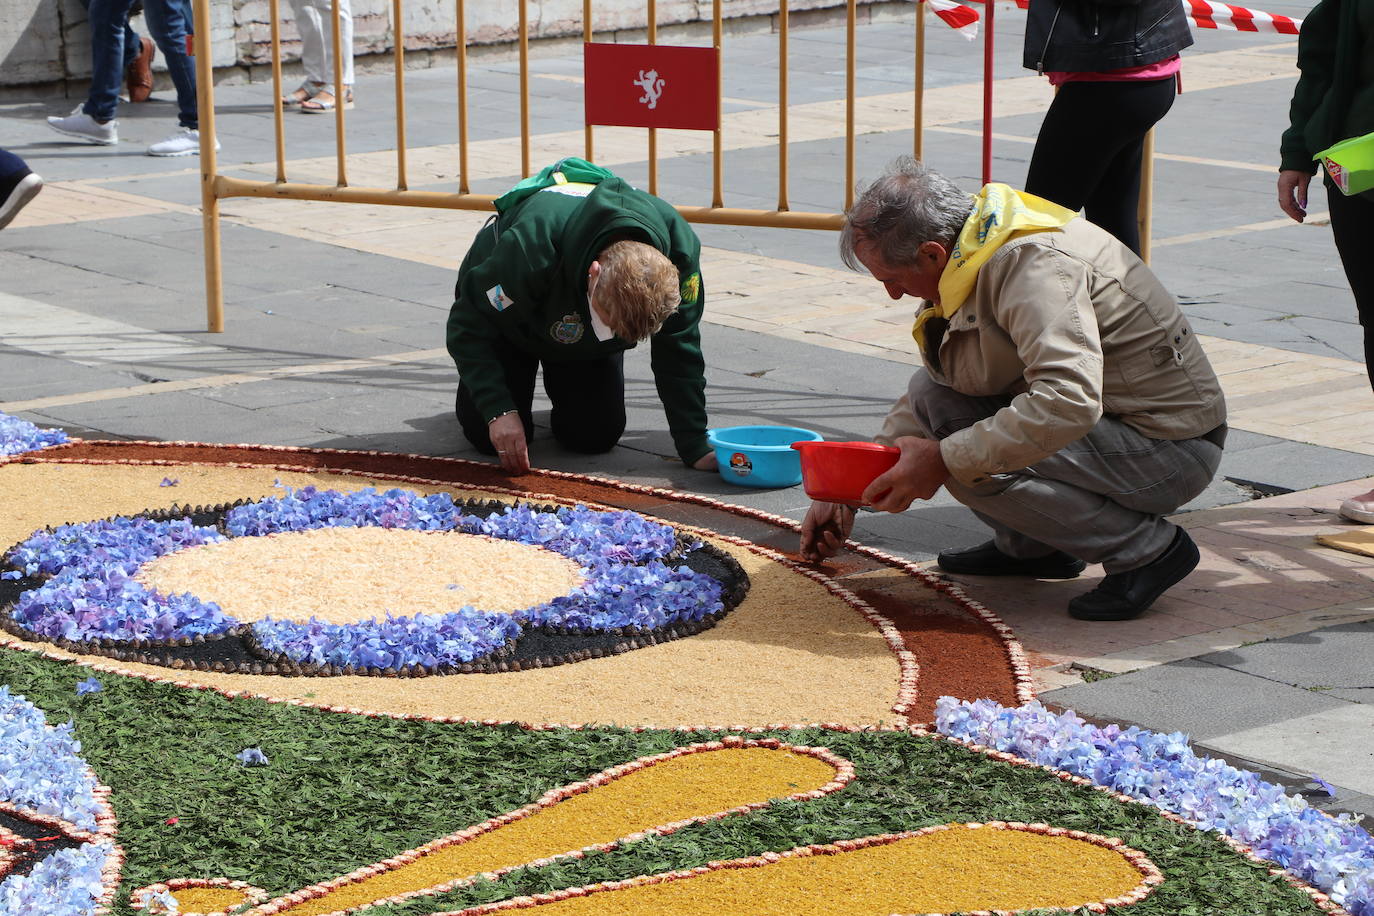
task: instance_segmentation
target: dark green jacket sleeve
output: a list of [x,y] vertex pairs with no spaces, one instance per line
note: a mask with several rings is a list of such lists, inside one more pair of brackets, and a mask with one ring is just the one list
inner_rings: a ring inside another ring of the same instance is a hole
[[506,385],[501,363],[495,358],[494,347],[503,338],[494,318],[497,311],[493,300],[503,291],[509,299],[522,303],[534,301],[530,272],[510,270],[509,265],[530,264],[519,234],[503,231],[498,242],[495,224],[489,224],[478,235],[461,266],[446,331],[447,348],[455,362],[462,382],[470,390],[477,408],[487,421],[517,408]]
[[703,310],[705,295],[699,272],[699,261],[693,259],[690,270],[680,271],[683,278],[683,301],[678,310],[651,339],[651,364],[656,386],[677,452],[685,463],[692,464],[711,450],[706,438],[705,365],[701,350],[699,325]]
[[1299,38],[1297,66],[1301,71],[1290,106],[1290,127],[1283,133],[1280,146],[1281,170],[1297,170],[1312,174],[1318,169],[1312,155],[1329,145],[1330,118],[1345,113],[1330,111],[1335,101],[1332,90],[1335,79],[1340,4],[1323,0],[1304,18]]

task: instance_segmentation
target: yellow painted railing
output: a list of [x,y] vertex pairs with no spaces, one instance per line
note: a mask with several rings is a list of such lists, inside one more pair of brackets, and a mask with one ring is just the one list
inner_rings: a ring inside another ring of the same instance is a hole
[[[396,187],[350,187],[347,171],[345,106],[335,106],[336,180],[333,186],[295,182],[288,177],[281,98],[283,94],[281,57],[280,0],[269,0],[275,134],[276,180],[254,181],[220,175],[215,150],[214,88],[208,26],[195,31],[200,114],[202,190],[208,329],[215,332],[224,330],[219,202],[229,197],[250,197],[389,205],[464,210],[490,210],[495,196],[470,192],[468,152],[468,102],[465,0],[456,0],[458,152],[459,172],[455,192],[409,190],[407,175],[406,108],[402,0],[393,0],[392,12],[395,104]],[[842,206],[831,212],[793,211],[789,204],[788,171],[788,12],[784,1],[778,17],[778,203],[775,211],[726,207],[723,187],[722,130],[714,130],[711,206],[677,206],[687,221],[744,226],[837,230],[842,222]],[[852,203],[855,168],[855,66],[856,0],[847,0],[845,175],[844,209]],[[531,174],[527,0],[518,0],[518,30],[521,176]],[[924,4],[915,3],[916,38],[914,152],[919,158],[922,150],[921,98],[923,89]],[[657,193],[658,156],[656,131],[647,128],[648,191]],[[338,0],[333,0],[334,86],[342,86]],[[723,44],[722,0],[712,0],[712,43],[719,53]],[[647,0],[647,42],[657,43],[656,0]],[[583,37],[592,41],[592,0],[583,0]],[[210,0],[193,0],[196,22],[210,23]],[[584,156],[594,162],[594,133],[590,125],[585,128]]]

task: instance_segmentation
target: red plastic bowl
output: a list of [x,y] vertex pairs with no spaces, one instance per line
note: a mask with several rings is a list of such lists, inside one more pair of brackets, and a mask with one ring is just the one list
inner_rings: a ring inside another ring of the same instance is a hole
[[799,441],[790,446],[800,452],[802,480],[805,491],[812,499],[856,505],[863,503],[862,493],[873,480],[894,466],[900,455],[899,449],[868,442]]

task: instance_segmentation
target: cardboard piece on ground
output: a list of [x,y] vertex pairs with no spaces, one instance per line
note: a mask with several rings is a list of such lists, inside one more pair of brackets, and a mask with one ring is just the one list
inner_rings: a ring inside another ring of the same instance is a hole
[[1368,530],[1353,530],[1327,534],[1317,535],[1316,540],[1322,545],[1353,553],[1374,557],[1374,531]]

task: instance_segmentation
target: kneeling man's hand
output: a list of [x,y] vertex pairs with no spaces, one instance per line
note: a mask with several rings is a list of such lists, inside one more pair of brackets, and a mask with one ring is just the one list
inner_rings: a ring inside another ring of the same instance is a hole
[[944,484],[950,476],[942,457],[938,441],[914,437],[900,437],[894,443],[902,452],[895,466],[871,482],[862,495],[864,502],[877,510],[896,513],[904,511],[917,499],[930,499]]
[[514,411],[495,418],[489,422],[489,437],[496,450],[502,466],[509,474],[518,475],[528,472],[530,468],[527,445],[523,423],[519,414]]
[[845,504],[817,501],[813,502],[802,524],[799,554],[810,563],[832,556],[837,553],[852,530],[856,511]]

